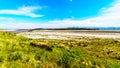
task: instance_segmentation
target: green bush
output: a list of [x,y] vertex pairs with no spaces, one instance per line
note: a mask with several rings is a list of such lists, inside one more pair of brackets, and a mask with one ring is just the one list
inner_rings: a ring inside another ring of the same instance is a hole
[[63,52],[60,57],[60,58],[57,63],[58,65],[66,68],[67,66],[67,68],[71,67],[71,63],[75,61],[74,60],[82,55],[81,51],[79,50],[72,50],[69,52]]
[[22,56],[23,56],[22,52],[18,51],[14,51],[16,52],[11,52],[13,53],[9,54],[8,59],[10,61],[22,60]]

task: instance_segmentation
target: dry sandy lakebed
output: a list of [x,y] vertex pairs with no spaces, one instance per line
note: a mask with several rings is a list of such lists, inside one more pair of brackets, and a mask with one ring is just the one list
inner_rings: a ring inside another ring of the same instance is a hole
[[76,39],[82,37],[88,37],[93,38],[91,37],[100,38],[120,38],[120,31],[108,31],[94,30],[34,30],[36,31],[26,32],[21,32],[16,34],[19,36],[24,36],[28,38],[37,39],[59,39],[63,40]]

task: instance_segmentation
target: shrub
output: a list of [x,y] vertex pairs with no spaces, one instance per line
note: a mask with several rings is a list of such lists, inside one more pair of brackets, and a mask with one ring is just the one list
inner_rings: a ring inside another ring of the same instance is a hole
[[24,54],[20,53],[22,52],[16,51],[14,52],[10,54],[9,53],[8,59],[9,61],[13,61],[20,60],[22,59],[22,55]]
[[74,59],[81,56],[82,52],[81,54],[81,51],[77,50],[72,50],[69,52],[63,52],[63,53],[60,57],[60,58],[57,63],[58,65],[63,67],[67,68],[71,67],[71,63],[74,62]]

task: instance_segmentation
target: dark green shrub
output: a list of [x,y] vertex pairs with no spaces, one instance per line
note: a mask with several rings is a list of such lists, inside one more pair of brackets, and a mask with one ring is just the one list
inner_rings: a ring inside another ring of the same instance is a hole
[[74,59],[80,57],[82,53],[80,52],[82,51],[77,50],[73,50],[69,52],[63,52],[61,56],[60,57],[60,58],[57,63],[58,65],[66,68],[70,68],[72,62],[74,62]]
[[0,56],[0,62],[3,62],[4,61],[4,57],[2,56]]
[[35,60],[40,60],[41,56],[42,55],[40,51],[39,51],[35,53],[35,58],[34,56]]
[[17,51],[12,53],[8,56],[8,60],[11,61],[21,60],[22,59],[22,55],[24,55],[20,52]]

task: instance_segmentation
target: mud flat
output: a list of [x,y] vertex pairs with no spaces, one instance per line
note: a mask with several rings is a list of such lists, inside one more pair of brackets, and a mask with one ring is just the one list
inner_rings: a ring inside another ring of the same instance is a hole
[[36,31],[27,32],[23,32],[16,34],[22,36],[23,36],[34,39],[42,39],[40,38],[45,39],[64,39],[62,40],[75,39],[81,37],[87,37],[102,38],[120,38],[120,31],[107,31],[93,30],[34,30]]

